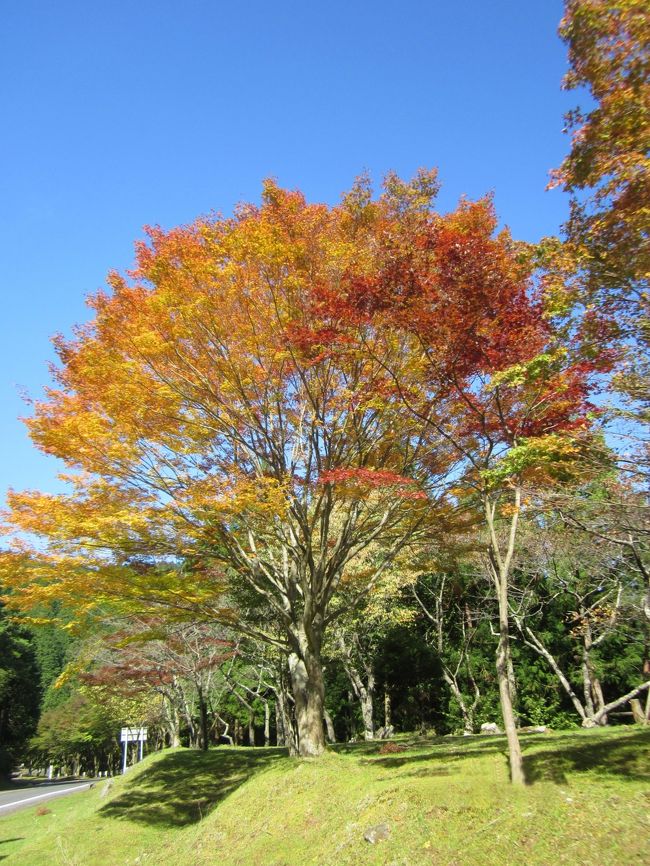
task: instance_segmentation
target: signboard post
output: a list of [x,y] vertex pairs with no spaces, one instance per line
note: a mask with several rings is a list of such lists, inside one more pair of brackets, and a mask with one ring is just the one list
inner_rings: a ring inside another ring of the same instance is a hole
[[143,745],[147,738],[147,727],[123,727],[121,730],[121,741],[124,747],[123,758],[123,768],[122,772],[125,773],[127,769],[128,745],[131,742],[137,742],[139,745],[139,760],[143,759]]

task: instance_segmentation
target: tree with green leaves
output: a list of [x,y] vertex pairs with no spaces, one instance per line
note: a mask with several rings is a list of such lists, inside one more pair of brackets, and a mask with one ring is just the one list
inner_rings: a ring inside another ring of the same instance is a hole
[[4,606],[0,606],[0,776],[9,775],[15,763],[23,753],[25,745],[36,729],[42,693],[38,665],[33,636],[29,630],[9,617]]

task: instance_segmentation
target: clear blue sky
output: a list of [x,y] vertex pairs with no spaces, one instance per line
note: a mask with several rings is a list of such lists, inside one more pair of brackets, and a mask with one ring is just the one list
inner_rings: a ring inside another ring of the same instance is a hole
[[274,175],[283,185],[301,188],[311,200],[334,202],[364,168],[378,180],[390,168],[408,176],[420,166],[439,166],[442,183],[441,208],[450,208],[462,193],[474,197],[493,190],[499,215],[517,237],[532,240],[557,231],[567,211],[561,192],[544,192],[549,169],[559,163],[569,144],[562,132],[563,114],[576,98],[559,90],[567,59],[555,31],[563,10],[561,0],[333,0],[319,3],[258,0],[237,3],[214,0],[114,0],[105,4],[76,0],[17,0],[4,4],[0,32],[0,287],[4,320],[0,368],[0,500],[6,487],[56,489],[57,463],[35,452],[16,416],[27,413],[19,390],[37,395],[48,379],[49,337],[88,317],[83,297],[102,286],[107,270],[131,265],[133,244],[145,223],[174,226],[214,209],[228,214],[238,200],[258,200],[262,178]]

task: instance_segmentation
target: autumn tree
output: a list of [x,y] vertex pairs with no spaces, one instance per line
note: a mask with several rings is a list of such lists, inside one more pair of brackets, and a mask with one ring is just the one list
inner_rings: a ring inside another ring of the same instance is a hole
[[565,89],[586,89],[591,104],[588,109],[576,108],[567,115],[567,130],[572,133],[571,149],[551,182],[571,194],[571,215],[566,227],[566,240],[561,255],[567,265],[571,263],[578,276],[574,286],[581,301],[601,318],[609,318],[614,328],[612,334],[626,350],[618,381],[620,389],[647,415],[649,392],[648,350],[650,346],[648,288],[650,269],[650,250],[648,202],[650,198],[650,18],[645,0],[567,0],[560,33],[568,48],[570,69],[564,80]]
[[[84,616],[106,604],[129,615],[164,606],[170,617],[217,620],[276,647],[288,658],[301,755],[317,755],[324,749],[322,651],[325,630],[345,611],[339,600],[342,582],[357,586],[355,597],[346,596],[345,609],[361,600],[438,513],[448,525],[448,448],[421,433],[421,423],[404,412],[393,379],[413,379],[412,354],[404,337],[357,322],[344,331],[328,325],[329,315],[355,274],[361,279],[373,265],[376,240],[400,223],[399,196],[407,213],[414,186],[376,204],[376,218],[365,225],[350,197],[336,208],[307,204],[302,195],[266,184],[261,206],[242,206],[233,218],[212,217],[169,232],[150,228],[148,242],[138,244],[136,267],[128,277],[110,275],[110,290],[89,300],[95,317],[69,340],[55,339],[60,361],[53,386],[27,423],[36,446],[66,462],[70,490],[62,495],[11,492],[9,524],[38,541],[32,550],[25,541],[3,556],[3,573],[13,588],[12,603],[28,608],[44,598],[59,598]],[[251,604],[231,602],[245,588]],[[362,556],[372,544],[381,548],[372,558]],[[327,299],[326,316],[316,309]]]
[[486,563],[499,605],[498,672],[514,780],[523,779],[509,684],[509,584],[525,479],[557,473],[574,459],[587,426],[589,363],[574,358],[547,316],[534,280],[531,250],[497,229],[491,201],[465,202],[445,217],[434,211],[436,173],[422,171],[409,184],[390,174],[378,200],[363,177],[337,208],[307,204],[302,196],[267,184],[261,207],[245,206],[231,219],[215,218],[169,232],[151,229],[149,244],[139,244],[137,266],[129,280],[111,275],[112,293],[94,297],[95,319],[70,341],[56,340],[60,358],[57,381],[28,423],[36,445],[68,462],[73,490],[62,496],[12,493],[10,523],[46,541],[47,555],[19,548],[5,558],[5,571],[15,588],[12,598],[26,606],[53,594],[82,609],[109,599],[127,610],[162,603],[179,616],[215,618],[278,648],[288,659],[301,755],[319,754],[324,749],[322,652],[325,629],[366,597],[423,540],[445,544],[461,526],[484,526]]
[[[373,247],[374,264],[363,274],[349,274],[345,284],[345,318],[340,304],[330,312],[330,326],[345,334],[353,321],[360,334],[400,334],[407,342],[414,360],[408,376],[389,359],[379,360],[369,342],[365,350],[382,365],[400,396],[405,413],[418,420],[432,455],[438,455],[441,441],[448,446],[448,477],[454,478],[455,504],[484,528],[484,567],[493,585],[499,613],[499,638],[496,661],[504,722],[509,744],[512,781],[524,781],[512,696],[509,593],[519,520],[526,505],[524,489],[534,479],[537,485],[565,473],[589,443],[589,380],[592,373],[608,364],[606,353],[598,362],[575,352],[567,329],[556,330],[535,272],[531,248],[514,241],[506,230],[499,233],[491,201],[463,202],[454,212],[440,217],[430,206],[435,187],[430,176],[424,174],[407,189],[397,177],[389,177],[384,208],[396,218]],[[377,221],[376,208],[361,188],[356,195],[359,224]],[[328,308],[326,296],[315,307]]]
[[[184,719],[191,746],[199,745],[207,751],[210,741],[210,703],[217,670],[233,656],[232,643],[224,634],[224,629],[213,624],[184,622],[171,623],[160,617],[134,618],[127,622],[111,621],[109,630],[89,641],[76,666],[81,670],[79,676],[83,683],[118,695],[131,696],[158,696],[162,698],[164,714],[170,745],[177,746],[180,742],[180,719]],[[142,720],[124,719],[130,725]]]

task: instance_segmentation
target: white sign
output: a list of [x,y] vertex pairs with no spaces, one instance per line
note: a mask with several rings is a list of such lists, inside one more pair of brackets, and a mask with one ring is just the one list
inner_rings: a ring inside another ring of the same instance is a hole
[[139,760],[142,760],[144,743],[147,739],[147,727],[123,727],[121,730],[121,741],[123,744],[123,767],[122,772],[125,773],[127,768],[128,746],[130,742],[139,742]]
[[147,740],[147,728],[143,727],[139,728],[135,728],[123,727],[121,730],[121,742],[142,742]]

